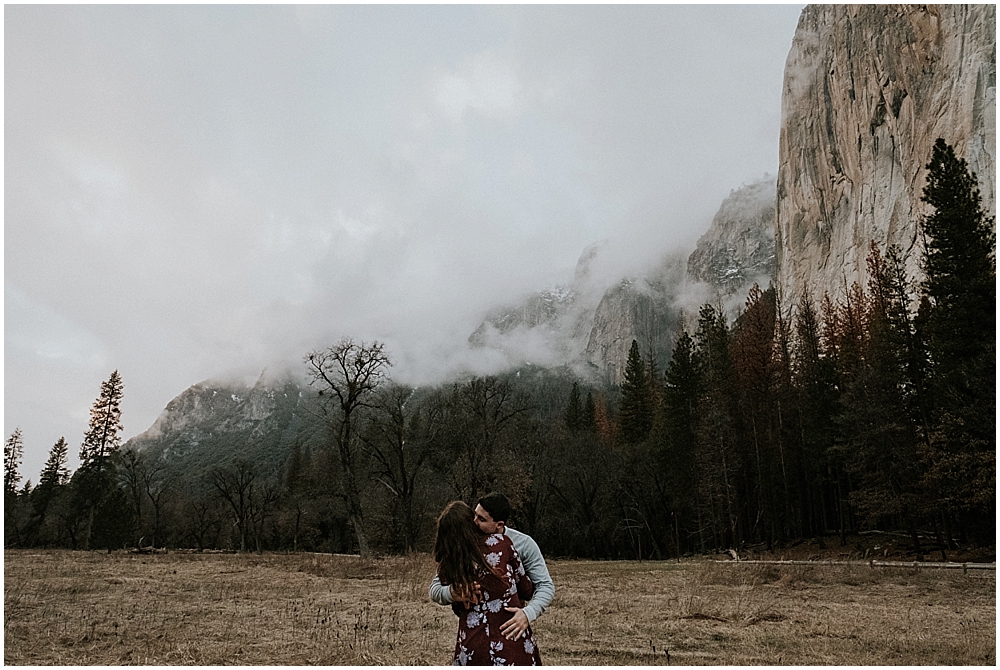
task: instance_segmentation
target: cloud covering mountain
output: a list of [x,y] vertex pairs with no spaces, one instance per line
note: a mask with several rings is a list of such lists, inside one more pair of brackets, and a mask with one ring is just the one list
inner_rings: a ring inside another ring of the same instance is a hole
[[659,261],[664,249],[693,245],[730,189],[776,169],[782,71],[800,6],[635,6],[18,6],[5,11],[5,431],[24,429],[26,477],[36,478],[48,448],[62,435],[77,445],[101,381],[116,367],[124,377],[126,437],[147,429],[168,400],[198,380],[231,374],[253,380],[266,365],[300,365],[303,352],[346,336],[387,341],[399,379],[433,381],[461,368],[484,369],[504,363],[469,348],[467,339],[491,309],[541,287],[569,283],[580,250],[597,240],[609,239],[605,256],[618,273],[636,272]]

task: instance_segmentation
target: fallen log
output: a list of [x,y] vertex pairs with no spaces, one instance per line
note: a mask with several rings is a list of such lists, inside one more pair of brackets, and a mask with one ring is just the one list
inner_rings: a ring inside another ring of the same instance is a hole
[[[798,565],[821,566],[839,566],[904,568],[962,569],[964,573],[970,570],[996,570],[996,563],[923,562],[919,561],[893,561],[871,560],[867,561],[803,560],[740,560],[739,565],[750,565],[754,564],[767,565]],[[714,561],[719,563],[734,564],[734,561]]]

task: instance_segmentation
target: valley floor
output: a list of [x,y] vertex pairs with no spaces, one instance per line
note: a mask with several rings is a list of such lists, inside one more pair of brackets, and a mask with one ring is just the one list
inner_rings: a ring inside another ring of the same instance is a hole
[[[152,665],[449,664],[458,626],[451,610],[430,603],[426,591],[435,567],[427,554],[368,559],[351,556],[303,554],[152,554],[11,550],[4,552],[4,665]],[[557,589],[555,601],[534,627],[544,663],[551,665],[885,665],[994,665],[996,658],[996,587],[994,571],[884,569],[861,566],[754,565],[697,560],[678,562],[612,562],[556,560],[549,563]]]

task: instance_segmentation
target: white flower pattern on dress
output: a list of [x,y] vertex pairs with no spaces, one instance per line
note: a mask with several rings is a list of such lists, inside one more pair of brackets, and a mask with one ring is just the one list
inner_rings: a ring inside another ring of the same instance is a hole
[[485,615],[477,608],[469,612],[466,618],[466,623],[469,628],[474,628],[480,625],[485,619]]
[[518,578],[526,574],[523,563],[517,550],[512,545],[511,549],[515,559],[518,566],[516,572]]
[[490,655],[493,666],[501,666],[506,665],[506,660],[498,654],[503,651],[503,641],[490,642]]
[[455,659],[453,665],[467,666],[472,657],[475,652],[470,652],[462,645],[458,654]]
[[[533,635],[530,629],[520,643],[504,646],[505,639],[491,641],[493,634],[492,628],[504,621],[502,608],[510,606],[516,595],[518,583],[526,574],[518,554],[509,538],[503,535],[497,534],[484,538],[485,546],[497,549],[492,553],[485,553],[484,557],[487,563],[495,568],[502,565],[501,575],[497,575],[484,568],[480,568],[480,577],[493,583],[499,576],[499,582],[490,589],[499,597],[492,597],[486,590],[482,590],[480,602],[468,610],[460,628],[454,660],[454,665],[466,665],[473,663],[499,666],[529,663],[535,666],[537,649]],[[473,662],[473,655],[478,652],[479,657]]]

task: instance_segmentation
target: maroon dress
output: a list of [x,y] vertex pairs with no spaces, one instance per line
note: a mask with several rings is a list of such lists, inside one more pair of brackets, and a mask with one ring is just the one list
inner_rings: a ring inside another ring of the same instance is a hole
[[501,576],[481,569],[477,579],[481,589],[480,603],[472,607],[456,603],[453,609],[459,616],[459,628],[455,651],[454,665],[542,665],[531,627],[519,640],[507,640],[500,631],[500,626],[512,617],[513,613],[505,611],[506,607],[523,607],[523,602],[531,597],[534,587],[527,576],[510,538],[500,533],[482,537],[480,547],[487,563]]

